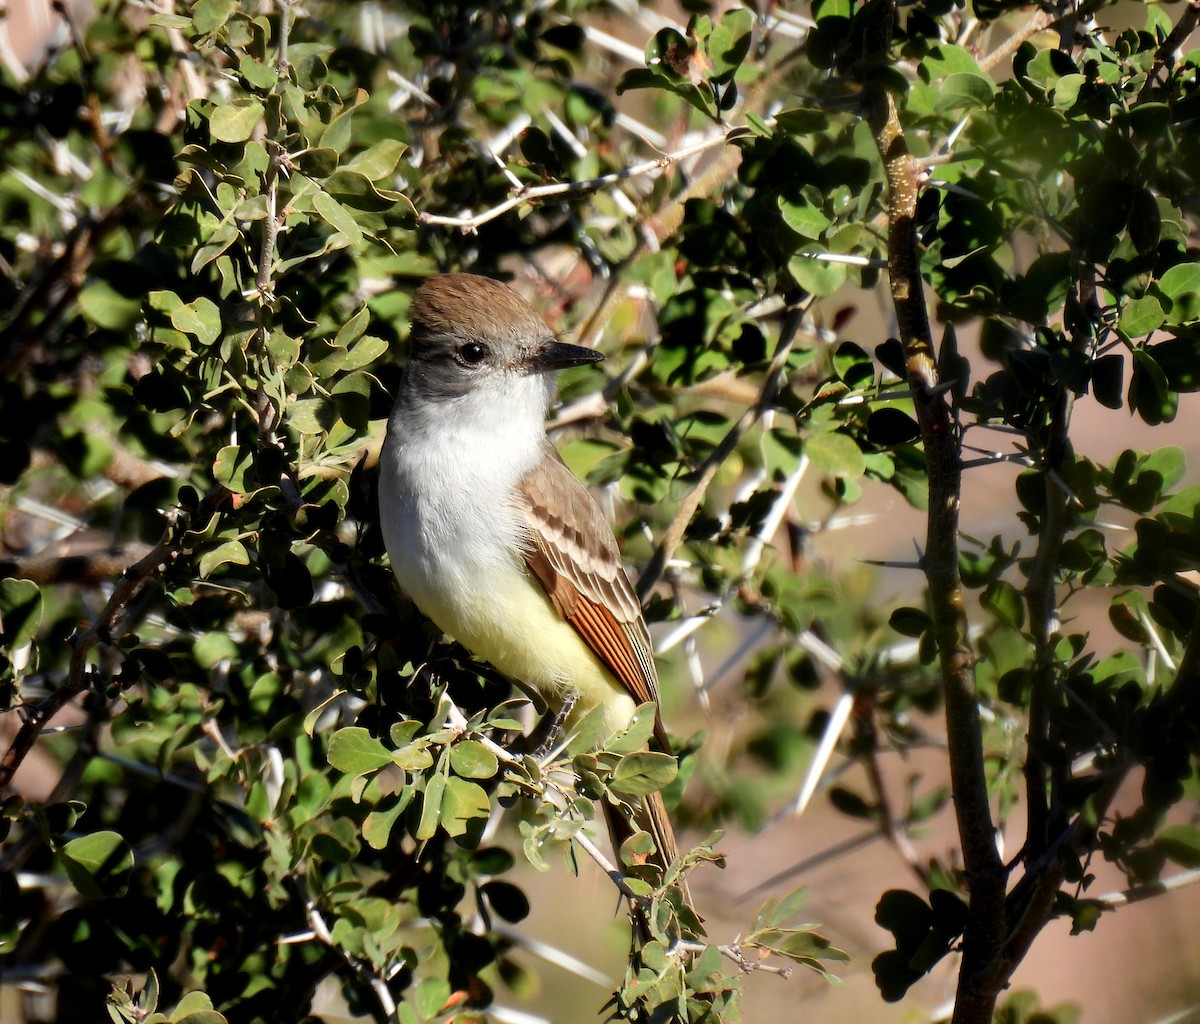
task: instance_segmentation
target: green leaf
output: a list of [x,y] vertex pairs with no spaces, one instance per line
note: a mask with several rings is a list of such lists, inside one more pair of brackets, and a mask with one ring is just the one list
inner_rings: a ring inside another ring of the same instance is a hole
[[1175,445],[1167,445],[1149,453],[1139,469],[1138,476],[1139,482],[1148,475],[1154,482],[1160,495],[1173,487],[1185,477],[1187,470],[1187,456],[1184,449]]
[[1124,355],[1120,353],[1110,353],[1096,359],[1092,365],[1091,375],[1092,391],[1097,401],[1107,408],[1116,409],[1123,407]]
[[838,432],[829,431],[811,434],[805,441],[803,450],[816,470],[838,478],[854,479],[863,475],[867,469],[863,453],[854,439]]
[[207,265],[217,259],[236,241],[241,237],[237,226],[227,222],[217,227],[208,238],[204,245],[197,249],[190,265],[191,274],[196,274]]
[[200,558],[198,567],[199,575],[203,578],[209,578],[218,567],[227,564],[248,565],[252,562],[244,544],[236,540],[230,540],[206,551]]
[[235,493],[245,493],[247,489],[245,476],[254,467],[254,449],[249,445],[230,445],[220,449],[213,465],[213,476],[216,481]]
[[416,742],[407,744],[392,752],[391,759],[393,764],[408,771],[423,771],[432,766],[434,760],[427,742]]
[[622,798],[637,797],[659,791],[672,782],[678,773],[678,766],[675,758],[667,754],[653,751],[640,751],[624,756],[613,771],[609,784],[613,792]]
[[374,738],[365,728],[353,726],[340,729],[334,733],[329,743],[327,757],[330,765],[344,774],[356,776],[377,770],[391,763],[391,754],[378,739]]
[[244,57],[238,65],[241,74],[250,86],[263,90],[268,90],[275,86],[279,78],[275,65],[256,60],[250,57]]
[[824,247],[814,243],[802,246],[788,262],[787,267],[789,273],[799,286],[811,294],[819,297],[829,295],[838,290],[847,280],[848,270],[847,264],[822,260],[816,257],[828,254]]
[[214,33],[222,28],[237,8],[237,0],[198,0],[192,10],[192,26],[194,31],[201,35]]
[[445,784],[441,802],[441,825],[448,835],[455,837],[463,835],[469,830],[473,822],[482,819],[486,820],[490,813],[490,802],[486,791],[476,783],[456,776],[445,778]]
[[370,322],[370,314],[368,309],[365,305],[346,321],[338,330],[332,342],[333,347],[345,349],[364,334]]
[[785,223],[795,232],[805,238],[818,239],[831,223],[822,210],[808,202],[803,196],[791,198],[780,195],[777,199],[777,204]]
[[1004,580],[995,580],[989,584],[980,599],[983,606],[997,616],[1000,621],[1015,629],[1023,628],[1025,621],[1025,605],[1019,593],[1012,584]]
[[1183,324],[1200,320],[1200,263],[1186,263],[1177,265],[1168,270],[1158,282],[1158,291],[1166,298],[1170,324]]
[[499,762],[495,754],[479,741],[467,739],[457,743],[450,749],[450,761],[452,770],[459,776],[469,779],[489,779],[494,777],[499,769]]
[[417,985],[415,993],[415,1001],[418,1014],[424,1019],[431,1019],[439,1015],[449,1001],[451,994],[450,986],[447,980],[441,977],[429,977],[424,979]]
[[894,610],[889,617],[889,626],[902,635],[918,639],[932,628],[932,619],[924,610],[913,607],[901,607]]
[[412,205],[403,194],[389,190],[381,190],[364,174],[353,170],[341,169],[328,177],[323,184],[324,191],[343,205],[366,212],[382,213],[394,210],[398,207],[402,210],[413,211]]
[[98,281],[87,286],[79,295],[78,300],[81,311],[89,321],[99,327],[109,330],[125,330],[137,321],[140,309],[140,298],[123,296],[106,281]]
[[1151,294],[1128,301],[1122,308],[1118,322],[1118,329],[1129,338],[1133,339],[1143,337],[1162,326],[1165,320],[1165,313],[1157,298]]
[[1128,399],[1131,409],[1139,414],[1147,424],[1156,425],[1174,420],[1178,405],[1178,394],[1171,390],[1169,382],[1162,368],[1144,347],[1134,347],[1133,352],[1133,370],[1128,392]]
[[251,99],[217,107],[210,116],[209,125],[211,136],[218,141],[229,143],[240,143],[249,140],[257,128],[263,121],[265,110],[263,103],[257,100]]
[[169,317],[173,326],[179,331],[195,336],[202,344],[211,345],[219,338],[222,328],[219,308],[209,298],[201,297],[190,303],[177,305],[169,311]]
[[351,213],[331,196],[324,192],[317,192],[313,197],[313,204],[314,208],[321,218],[355,245],[361,245],[365,237],[361,229]]
[[384,139],[357,155],[345,165],[345,169],[360,173],[373,182],[394,174],[401,158],[408,147],[403,143],[394,139]]
[[377,809],[368,814],[364,822],[362,832],[363,838],[372,849],[383,850],[387,848],[394,825],[411,801],[412,790],[408,790],[408,799],[402,798],[395,801],[390,808],[383,810]]
[[438,827],[443,795],[446,785],[446,777],[438,772],[426,778],[419,821],[414,832],[414,837],[419,840],[428,840],[435,835]]
[[641,750],[646,747],[652,737],[656,719],[656,704],[647,703],[639,706],[627,729],[615,737],[606,748],[615,753],[626,753]]
[[21,650],[35,638],[43,613],[43,600],[41,590],[33,581],[8,577],[0,581],[0,628],[3,632],[0,636],[0,642],[11,651]]
[[176,1016],[174,1024],[228,1024],[226,1017],[218,1011],[210,1009],[206,1009],[193,1012],[181,1017]]
[[712,78],[723,79],[731,77],[743,61],[749,51],[753,26],[753,14],[747,8],[735,8],[726,12],[713,29],[708,41],[708,52],[712,62]]
[[192,649],[192,655],[201,668],[208,670],[213,668],[222,661],[233,661],[238,655],[238,649],[236,644],[230,636],[225,633],[217,631],[210,631],[197,638]]
[[981,73],[958,72],[948,75],[940,85],[937,106],[938,111],[969,110],[985,108],[991,104],[995,91],[995,86],[991,79]]
[[127,877],[134,865],[133,851],[123,837],[112,831],[99,831],[70,841],[60,849],[59,858],[77,891],[86,899],[98,899],[123,893],[126,889]]

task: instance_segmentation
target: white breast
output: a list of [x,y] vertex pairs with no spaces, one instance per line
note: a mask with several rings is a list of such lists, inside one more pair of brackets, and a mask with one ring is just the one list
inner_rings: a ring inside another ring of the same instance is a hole
[[517,376],[451,401],[397,403],[381,458],[380,503],[384,539],[400,583],[426,615],[446,631],[459,636],[462,614],[486,603],[487,591],[504,579],[525,574],[521,556],[526,528],[522,514],[511,499],[515,486],[543,454],[545,394],[542,380]]

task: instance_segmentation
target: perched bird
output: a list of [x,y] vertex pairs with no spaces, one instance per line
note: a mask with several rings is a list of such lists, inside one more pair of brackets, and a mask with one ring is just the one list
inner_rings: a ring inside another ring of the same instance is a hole
[[[556,371],[603,359],[593,350],[560,342],[533,309],[507,285],[465,273],[432,277],[419,288],[412,303],[409,354],[381,456],[380,515],[385,544],[400,585],[430,620],[504,675],[540,694],[552,708],[574,700],[576,714],[600,707],[610,732],[627,728],[638,704],[655,703],[654,736],[665,753],[671,748],[657,711],[658,687],[650,638],[611,529],[591,495],[568,469],[547,437],[544,420],[556,393]],[[659,793],[644,798],[637,817],[656,845],[655,862],[664,868],[676,857],[676,841]],[[627,820],[607,803],[604,808],[616,846],[631,833]]]

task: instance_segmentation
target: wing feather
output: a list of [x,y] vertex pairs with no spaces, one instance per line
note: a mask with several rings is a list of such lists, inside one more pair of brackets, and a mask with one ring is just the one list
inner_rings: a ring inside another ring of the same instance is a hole
[[[634,589],[621,563],[619,550],[610,528],[594,499],[564,464],[553,447],[547,444],[547,456],[519,485],[525,500],[531,543],[525,554],[527,566],[546,592],[556,610],[575,630],[637,703],[658,702],[658,687],[650,639]],[[654,734],[665,752],[671,751],[657,710]]]

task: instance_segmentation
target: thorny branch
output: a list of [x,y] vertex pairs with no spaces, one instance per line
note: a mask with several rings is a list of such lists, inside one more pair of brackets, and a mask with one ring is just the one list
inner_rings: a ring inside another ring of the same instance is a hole
[[418,215],[422,223],[454,227],[469,233],[515,208],[551,197],[594,192],[618,182],[643,175],[662,171],[685,159],[727,143],[732,133],[721,133],[675,151],[596,178],[581,181],[556,183],[517,190],[505,201],[479,213],[460,217],[423,213]]
[[784,380],[783,371],[803,321],[803,315],[812,299],[793,305],[790,309],[756,403],[745,411],[713,450],[698,471],[692,487],[680,503],[676,513],[637,583],[638,596],[642,601],[658,581],[682,539],[687,526],[702,502],[717,470],[733,451],[747,430],[771,408]]
[[894,99],[881,76],[869,74],[870,67],[887,59],[896,12],[896,0],[886,0],[868,31],[864,65],[867,115],[885,171],[887,186],[889,281],[929,474],[929,515],[924,563],[942,674],[951,776],[970,904],[954,1018],[955,1024],[988,1024],[999,991],[980,985],[981,976],[1003,947],[1006,933],[1005,897],[1006,873],[995,844],[995,830],[989,802],[972,650],[958,561],[958,527],[961,483],[960,438],[953,411],[939,380],[921,274],[915,214],[920,191],[920,169],[909,151]]
[[224,497],[224,491],[218,491],[201,502],[194,513],[186,514],[178,509],[167,515],[167,526],[158,542],[140,559],[124,571],[102,611],[86,630],[72,636],[70,660],[67,681],[55,691],[28,709],[15,737],[0,763],[0,795],[6,793],[16,772],[48,722],[88,687],[92,677],[87,666],[88,657],[97,646],[112,644],[114,630],[123,611],[144,586],[157,575],[160,567],[178,555],[182,549],[181,539],[194,515],[202,511],[211,511]]

